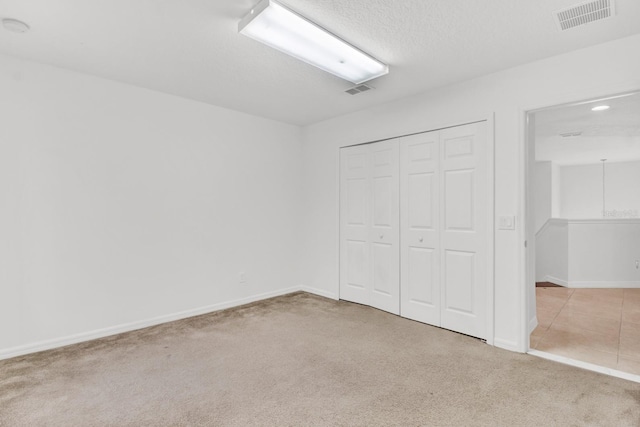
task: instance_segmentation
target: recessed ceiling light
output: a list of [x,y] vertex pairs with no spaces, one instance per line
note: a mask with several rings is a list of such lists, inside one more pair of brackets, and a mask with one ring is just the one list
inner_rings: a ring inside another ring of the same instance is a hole
[[604,111],[609,109],[611,107],[607,105],[600,105],[592,108],[592,111]]
[[24,33],[30,30],[30,26],[25,23],[21,21],[15,19],[9,18],[2,19],[2,23],[5,29],[12,32],[17,33]]

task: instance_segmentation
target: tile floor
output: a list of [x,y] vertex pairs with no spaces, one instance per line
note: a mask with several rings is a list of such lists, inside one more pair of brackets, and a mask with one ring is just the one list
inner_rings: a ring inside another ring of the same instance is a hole
[[626,372],[640,375],[640,289],[578,289],[542,287],[536,289],[538,327],[531,333],[530,346],[534,349]]

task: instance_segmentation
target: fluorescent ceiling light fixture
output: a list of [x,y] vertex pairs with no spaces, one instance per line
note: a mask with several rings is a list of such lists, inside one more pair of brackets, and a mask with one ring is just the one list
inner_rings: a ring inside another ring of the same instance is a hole
[[592,111],[604,111],[609,109],[611,107],[607,105],[600,105],[592,108]]
[[388,73],[389,67],[300,15],[273,0],[262,0],[239,22],[238,31],[243,34],[294,57],[355,84],[359,84]]

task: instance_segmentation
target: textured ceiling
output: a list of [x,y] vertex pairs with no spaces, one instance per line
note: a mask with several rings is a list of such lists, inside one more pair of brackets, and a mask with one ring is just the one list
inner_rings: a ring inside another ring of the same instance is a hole
[[[605,157],[609,162],[640,161],[640,92],[632,95],[547,109],[535,113],[536,161],[552,161],[560,165],[583,164],[595,164]],[[602,104],[611,106],[610,110],[594,112],[590,108]],[[559,134],[582,133],[578,136],[563,137]]]
[[1,0],[0,17],[10,17],[26,21],[33,30],[23,35],[0,30],[0,52],[19,57],[91,74],[294,124],[305,125],[445,85],[565,52],[634,34],[640,32],[640,0],[616,0],[617,16],[563,32],[557,30],[551,12],[578,3],[574,0],[397,0],[287,0],[283,2],[391,66],[390,74],[370,82],[377,90],[353,96],[344,93],[350,84],[238,34],[237,23],[258,0]]

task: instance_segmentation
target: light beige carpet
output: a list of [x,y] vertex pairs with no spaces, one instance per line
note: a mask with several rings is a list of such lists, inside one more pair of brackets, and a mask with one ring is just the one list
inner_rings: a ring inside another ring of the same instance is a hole
[[246,306],[80,344],[0,362],[0,426],[326,426],[640,426],[640,384],[630,382],[528,356],[494,348],[472,338],[405,319],[356,304],[337,302],[303,293],[297,293]]

